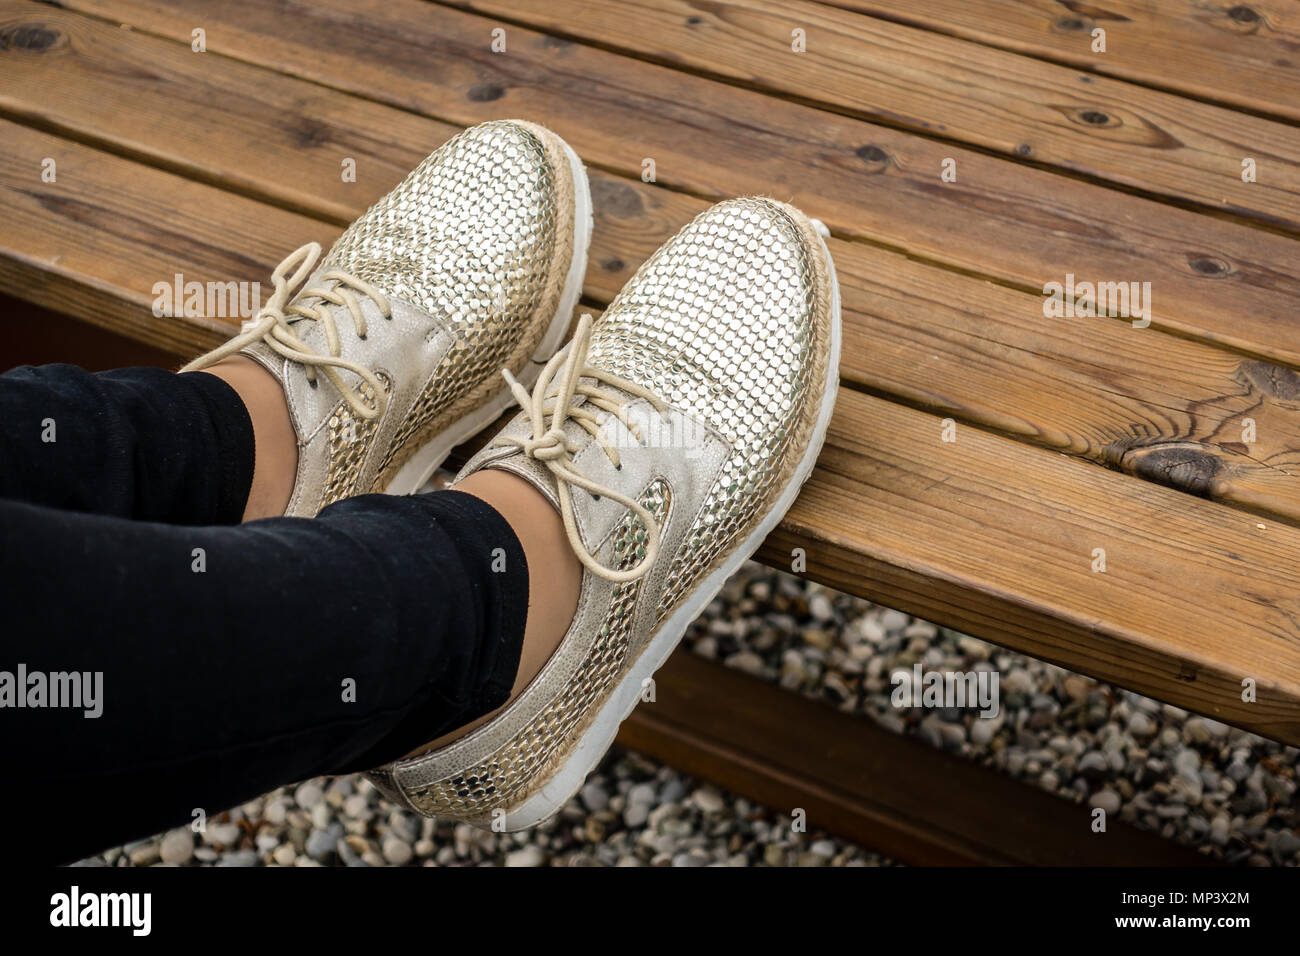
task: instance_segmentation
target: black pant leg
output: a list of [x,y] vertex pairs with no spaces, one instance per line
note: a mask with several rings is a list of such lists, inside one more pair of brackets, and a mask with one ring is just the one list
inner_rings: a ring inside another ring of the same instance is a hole
[[225,381],[206,373],[174,374],[157,368],[130,368],[92,374],[70,365],[24,366],[0,375],[0,497],[85,512],[188,525],[239,523],[252,481],[255,452],[252,423],[239,396]]
[[37,857],[60,863],[191,820],[195,807],[214,814],[281,785],[316,775],[362,769],[386,762],[505,703],[517,670],[528,604],[528,576],[523,551],[507,521],[481,500],[457,491],[403,497],[370,494],[331,505],[316,519],[274,518],[232,527],[181,527],[0,501],[0,594],[4,607],[0,670],[14,677],[31,673],[102,675],[99,700],[83,708],[16,707],[0,672],[0,753],[12,783],[0,789],[0,814],[22,815]]

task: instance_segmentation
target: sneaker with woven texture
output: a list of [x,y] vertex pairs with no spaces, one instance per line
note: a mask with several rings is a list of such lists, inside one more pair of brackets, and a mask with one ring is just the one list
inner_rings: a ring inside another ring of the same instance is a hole
[[599,320],[582,317],[573,341],[546,366],[531,393],[511,381],[522,411],[457,477],[488,469],[504,469],[534,484],[558,509],[584,574],[575,618],[555,653],[528,686],[496,716],[447,746],[379,768],[370,777],[391,799],[425,813],[513,831],[543,822],[577,791],[686,629],[783,516],[812,469],[826,433],[836,392],[840,334],[838,288],[821,226],[791,207],[765,198],[723,202],[701,214],[644,264]]
[[509,406],[512,396],[497,374],[502,367],[531,382],[560,344],[580,294],[592,224],[587,178],[580,159],[558,136],[531,123],[496,121],[470,128],[445,143],[346,230],[322,260],[320,246],[313,243],[294,252],[275,269],[270,299],[231,341],[187,366],[186,371],[206,368],[239,352],[263,364],[283,386],[299,444],[299,467],[287,514],[306,517],[347,496],[377,491],[411,493],[425,483],[452,448],[490,423]]

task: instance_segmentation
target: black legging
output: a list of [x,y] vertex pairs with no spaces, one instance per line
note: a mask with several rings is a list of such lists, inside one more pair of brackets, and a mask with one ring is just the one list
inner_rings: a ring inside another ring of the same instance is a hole
[[[0,818],[23,821],[18,840],[32,842],[26,852],[49,862],[65,862],[190,820],[196,807],[211,815],[286,783],[325,773],[351,772],[384,763],[505,703],[518,666],[528,601],[526,560],[513,530],[497,512],[475,497],[452,491],[405,497],[366,495],[328,506],[316,519],[275,518],[238,525],[253,472],[254,439],[247,412],[234,390],[215,376],[141,368],[94,374],[61,364],[0,374],[0,633],[0,756],[7,780],[0,788]],[[67,708],[74,690],[63,674],[84,674],[90,697],[101,673],[102,699]]]

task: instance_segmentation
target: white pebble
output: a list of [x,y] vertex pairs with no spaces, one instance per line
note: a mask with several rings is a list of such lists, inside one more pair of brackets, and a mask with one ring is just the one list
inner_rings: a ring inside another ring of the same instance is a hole
[[170,831],[163,839],[160,848],[160,856],[162,861],[169,864],[182,865],[189,862],[193,856],[194,846],[192,831],[187,827]]
[[310,810],[322,801],[324,794],[322,789],[315,781],[307,781],[299,786],[295,792],[295,802],[305,810]]
[[530,844],[506,855],[506,867],[539,867],[545,862],[545,852],[535,844]]
[[412,849],[410,845],[395,837],[390,836],[383,841],[383,856],[388,863],[397,866],[401,866],[409,863],[412,857]]
[[273,861],[282,866],[293,866],[298,856],[294,847],[290,844],[282,844],[274,850],[272,857]]

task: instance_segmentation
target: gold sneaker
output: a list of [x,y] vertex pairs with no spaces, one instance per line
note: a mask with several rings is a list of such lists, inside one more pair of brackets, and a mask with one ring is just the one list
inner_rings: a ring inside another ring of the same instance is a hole
[[688,626],[777,524],[811,472],[828,428],[838,382],[840,315],[838,289],[822,226],[791,207],[765,198],[724,202],[702,213],[645,263],[597,322],[584,315],[572,342],[545,367],[531,394],[511,381],[522,411],[457,477],[490,468],[507,470],[531,482],[557,506],[584,572],[575,619],[554,655],[527,688],[493,719],[444,747],[382,767],[370,777],[391,798],[420,812],[513,831],[536,824],[553,814],[577,791]]
[[234,339],[186,367],[185,371],[203,369],[232,354],[245,353],[266,367],[284,387],[299,446],[299,472],[286,514],[306,517],[345,497],[376,491],[411,494],[426,482],[453,447],[490,423],[510,405],[511,393],[496,374],[503,367],[530,383],[559,345],[580,295],[592,225],[591,203],[584,166],[570,147],[552,132],[525,121],[493,121],[468,129],[445,143],[347,229],[322,260],[320,245],[310,244],[289,255],[273,272],[274,293]]

